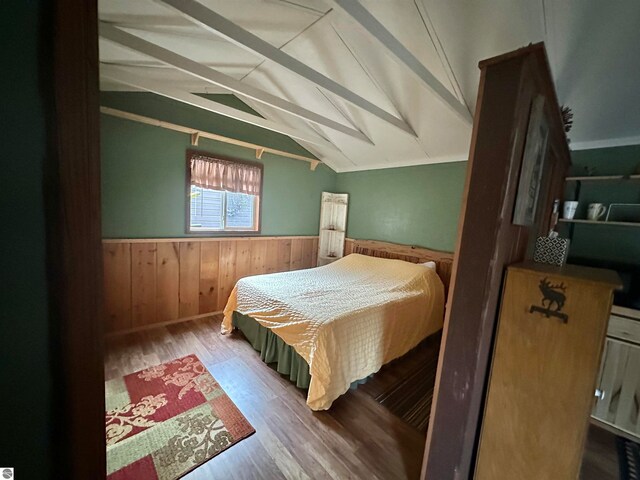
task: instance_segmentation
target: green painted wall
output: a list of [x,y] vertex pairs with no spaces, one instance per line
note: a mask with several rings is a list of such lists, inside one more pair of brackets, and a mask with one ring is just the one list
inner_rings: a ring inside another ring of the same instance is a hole
[[[373,239],[419,245],[449,251],[454,249],[466,167],[466,162],[337,174],[325,166],[319,166],[316,172],[311,172],[307,163],[265,154],[263,158],[264,170],[264,188],[262,212],[262,235],[315,235],[318,231],[321,191],[350,192],[348,235],[354,238]],[[104,238],[188,237],[185,231],[185,150],[190,148],[190,140],[187,135],[102,114],[101,119],[103,234]],[[297,153],[308,154],[298,144],[283,136],[151,94],[112,92],[102,94],[101,103],[108,106]],[[255,161],[254,151],[201,138],[199,149],[221,155]],[[216,100],[252,112],[245,104],[231,95],[216,95]]]
[[[623,262],[640,265],[640,228],[630,227],[617,227],[598,225],[575,225],[570,250],[570,259],[584,259]],[[640,172],[640,145],[576,151],[572,152],[572,175],[601,175],[628,174]],[[611,203],[640,203],[640,183],[621,183],[583,182],[579,198],[580,203],[575,218],[585,218],[588,204],[596,202],[607,206]],[[567,198],[574,198],[571,186],[567,190]],[[568,228],[561,233],[567,234]]]
[[336,192],[350,193],[350,206],[347,233],[350,238],[371,239],[417,245],[440,250],[451,251],[455,250],[455,245],[467,164],[466,162],[449,163],[345,173],[338,174]]
[[[265,154],[263,158],[264,170],[264,188],[262,212],[262,235],[315,235],[318,231],[321,191],[337,191],[351,193],[348,235],[354,238],[366,238],[419,245],[453,251],[467,163],[456,163],[337,174],[325,166],[319,166],[316,172],[311,172],[307,163]],[[190,148],[190,140],[187,135],[102,114],[101,120],[103,235],[107,238],[185,237],[185,150]],[[110,92],[102,94],[100,102],[104,105],[301,154],[309,154],[290,138],[151,94]],[[221,155],[256,161],[254,151],[201,138],[199,149]],[[253,112],[250,108],[231,95],[215,95],[216,99],[234,107]]]
[[[192,147],[187,135],[102,114],[101,119],[103,234],[105,238],[181,237],[188,236],[185,232],[185,150]],[[319,222],[319,206],[322,191],[332,191],[335,187],[336,173],[321,164],[315,172],[310,171],[308,163],[264,153],[263,157],[264,173],[262,212],[262,235],[317,235]],[[101,94],[101,104],[108,106],[291,152],[309,155],[304,149],[287,137],[239,122],[151,94],[112,92]],[[202,138],[197,149],[235,158],[255,161],[255,151]],[[251,111],[244,103],[229,95],[217,95],[216,99],[234,107]]]
[[51,361],[51,335],[46,276],[46,240],[44,196],[46,171],[49,167],[45,118],[52,100],[51,87],[51,67],[45,60],[51,58],[49,33],[51,18],[47,2],[34,0],[5,0],[0,2],[0,61],[3,66],[0,85],[4,94],[0,109],[0,143],[2,147],[2,173],[0,177],[0,216],[3,228],[0,238],[0,271],[2,275],[2,287],[0,291],[0,419],[0,465],[16,467],[16,477],[26,479],[45,479],[51,477],[52,386]]

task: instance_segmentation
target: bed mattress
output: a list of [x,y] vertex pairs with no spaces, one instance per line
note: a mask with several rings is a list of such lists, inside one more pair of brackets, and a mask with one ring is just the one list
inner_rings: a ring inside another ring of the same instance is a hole
[[378,371],[381,366],[405,354],[426,337],[442,328],[444,304],[444,287],[435,270],[408,262],[352,254],[325,266],[311,269],[247,277],[238,281],[231,294],[224,311],[222,333],[231,332],[234,311],[251,317],[277,335],[290,346],[308,363],[311,376],[307,400],[308,406],[314,410],[327,410],[334,400],[347,391],[351,383]]

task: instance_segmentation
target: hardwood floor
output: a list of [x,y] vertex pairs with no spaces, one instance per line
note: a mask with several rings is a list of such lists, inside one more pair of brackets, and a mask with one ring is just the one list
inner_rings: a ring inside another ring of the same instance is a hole
[[[107,380],[195,352],[254,428],[256,433],[198,468],[184,478],[191,480],[227,478],[234,479],[273,479],[284,478],[307,479],[418,479],[425,441],[424,434],[400,419],[362,389],[352,390],[338,399],[329,411],[313,412],[305,405],[305,393],[261,361],[258,355],[238,332],[226,337],[219,334],[220,321],[219,317],[211,319],[201,319],[107,339],[105,374]],[[377,378],[377,386],[392,385],[393,381]]]
[[357,389],[367,394],[412,426],[426,435],[433,396],[436,372],[441,339],[441,334],[437,333],[426,339],[411,351],[402,357],[384,366],[364,384]]
[[[418,479],[423,451],[439,341],[439,336],[433,336],[404,357],[386,366],[363,385],[339,398],[328,412],[313,412],[305,405],[305,393],[260,360],[259,356],[238,332],[225,337],[219,334],[221,317],[194,320],[107,339],[105,374],[107,380],[121,376],[192,353],[197,355],[255,428],[257,433],[183,477],[189,480],[228,478],[233,479],[401,479]],[[582,467],[581,480],[614,480],[619,477],[614,435],[593,426],[590,431]],[[415,403],[417,398],[422,399],[418,408]]]
[[580,478],[582,480],[619,480],[619,475],[618,458],[615,435],[599,427],[592,425],[590,428],[583,460]]

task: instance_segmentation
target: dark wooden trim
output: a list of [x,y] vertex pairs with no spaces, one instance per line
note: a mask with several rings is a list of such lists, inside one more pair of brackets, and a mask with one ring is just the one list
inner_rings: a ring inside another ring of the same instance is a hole
[[60,0],[55,3],[54,36],[54,92],[55,110],[52,135],[57,161],[56,210],[51,217],[49,266],[60,326],[58,334],[61,357],[60,413],[56,419],[58,436],[55,440],[60,455],[57,476],[79,480],[104,478],[106,474],[106,451],[104,427],[104,379],[102,277],[99,126],[99,111],[97,5],[95,0],[78,1]]
[[[223,237],[246,236],[254,235],[257,236],[261,235],[262,216],[264,179],[264,164],[211,153],[203,150],[187,149],[185,156],[186,161],[185,190],[185,233],[190,236],[199,237]],[[261,171],[261,183],[260,194],[257,200],[258,204],[257,230],[239,230],[205,231],[199,232],[190,230],[190,203],[191,175],[190,160],[193,155],[206,155],[213,158],[241,164],[259,167]]]

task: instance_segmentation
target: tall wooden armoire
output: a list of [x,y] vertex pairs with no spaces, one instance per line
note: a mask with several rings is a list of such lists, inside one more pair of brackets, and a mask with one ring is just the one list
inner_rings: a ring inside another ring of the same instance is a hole
[[475,478],[479,480],[512,479],[524,480],[557,479],[578,479],[602,350],[613,297],[613,290],[620,285],[618,275],[612,271],[569,265],[561,268],[531,263],[509,266],[503,292],[477,460]]

